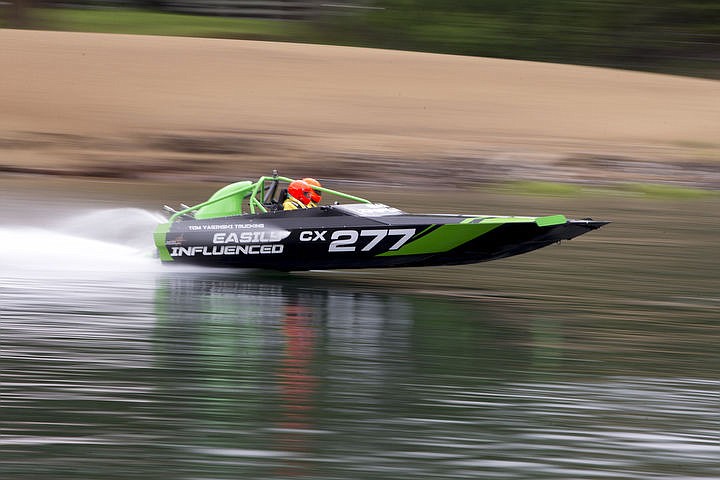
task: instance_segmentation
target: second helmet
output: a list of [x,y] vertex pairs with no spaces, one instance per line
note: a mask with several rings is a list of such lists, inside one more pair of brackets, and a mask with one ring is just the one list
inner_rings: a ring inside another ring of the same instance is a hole
[[312,202],[316,203],[316,204],[320,202],[322,193],[321,191],[313,189],[312,187],[322,187],[321,183],[317,180],[308,176],[307,178],[301,179],[311,187],[311,198]]

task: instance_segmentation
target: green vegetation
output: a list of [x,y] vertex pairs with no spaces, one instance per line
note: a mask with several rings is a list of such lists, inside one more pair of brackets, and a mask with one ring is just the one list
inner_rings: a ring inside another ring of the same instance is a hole
[[680,200],[685,199],[705,199],[713,197],[717,198],[720,194],[714,190],[665,184],[643,183],[621,183],[613,185],[583,185],[567,183],[535,181],[514,181],[497,185],[492,189],[504,194],[515,195],[558,197],[575,197],[597,195],[617,197],[628,196],[639,196],[656,199]]
[[680,0],[674,3],[663,0],[545,0],[541,2],[528,0],[383,0],[376,2],[387,10],[369,12],[365,18],[353,17],[348,21],[356,23],[359,40],[370,38],[378,45],[387,47],[472,55],[655,70],[674,71],[720,77],[718,52],[720,43],[720,3],[715,0]]
[[654,198],[675,199],[699,199],[720,196],[720,192],[714,190],[710,190],[664,184],[633,183],[623,185],[623,189],[630,192],[640,193],[646,196]]
[[112,33],[223,38],[262,39],[266,40],[289,41],[307,34],[307,27],[299,22],[286,22],[262,19],[255,19],[199,16],[137,10],[47,9],[36,9],[33,18],[35,25],[55,30]]
[[[324,16],[322,11],[307,21],[225,18],[118,9],[39,9],[30,11],[5,7],[7,13],[0,26],[26,26],[63,30],[254,39],[347,45],[604,66],[720,78],[720,3],[716,0],[681,0],[674,2],[663,0],[545,0],[541,2],[526,0],[374,0],[372,9],[344,9],[354,14]],[[154,2],[135,2],[148,5]]]

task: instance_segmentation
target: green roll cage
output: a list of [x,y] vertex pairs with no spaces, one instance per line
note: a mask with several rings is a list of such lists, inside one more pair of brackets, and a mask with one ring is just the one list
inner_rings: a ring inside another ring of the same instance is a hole
[[[168,223],[174,222],[177,218],[211,205],[218,204],[231,198],[237,198],[241,205],[247,200],[249,214],[264,213],[268,212],[266,205],[272,204],[275,195],[279,192],[278,187],[281,182],[288,184],[296,180],[278,175],[260,177],[255,183],[247,182],[238,182],[237,188],[230,188],[228,193],[217,196],[218,192],[206,201],[175,212],[169,217]],[[313,189],[324,192],[359,203],[373,203],[365,198],[355,196],[324,187],[312,186]],[[227,215],[217,215],[219,216],[240,215],[244,214],[242,208]],[[258,198],[261,193],[263,198]]]

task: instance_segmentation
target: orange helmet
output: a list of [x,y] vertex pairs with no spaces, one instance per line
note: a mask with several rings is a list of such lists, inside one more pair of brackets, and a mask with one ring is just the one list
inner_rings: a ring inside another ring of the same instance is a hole
[[288,189],[288,194],[299,201],[305,205],[308,205],[310,202],[312,191],[311,187],[306,182],[299,180],[294,180],[289,184]]
[[308,177],[301,180],[306,183],[310,186],[312,190],[311,193],[311,198],[312,202],[317,203],[321,202],[321,198],[322,192],[318,190],[312,189],[315,186],[322,187],[321,183],[317,180],[313,178]]

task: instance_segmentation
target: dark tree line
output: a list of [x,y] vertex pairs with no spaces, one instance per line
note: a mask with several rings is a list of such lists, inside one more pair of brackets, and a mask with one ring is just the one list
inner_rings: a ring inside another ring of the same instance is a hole
[[[316,14],[305,17],[308,28],[302,38],[285,38],[292,40],[482,56],[609,66],[664,71],[720,78],[720,0],[380,0],[338,0],[332,4],[352,3],[356,8],[325,8],[325,2],[313,0],[295,0],[307,5],[314,1],[319,6]],[[27,12],[31,5],[111,5],[138,9],[172,11],[177,6],[171,0],[33,0],[13,0],[8,8],[9,26],[27,27],[29,22]],[[229,32],[233,38],[242,38],[242,33]],[[196,0],[198,5],[209,5],[208,0]],[[246,0],[234,0],[239,4]]]
[[471,55],[651,69],[694,68],[707,71],[709,75],[720,76],[720,0],[498,0],[378,0],[373,4],[383,10],[369,10],[336,23],[330,20],[324,26],[326,34],[351,42],[382,47]]

